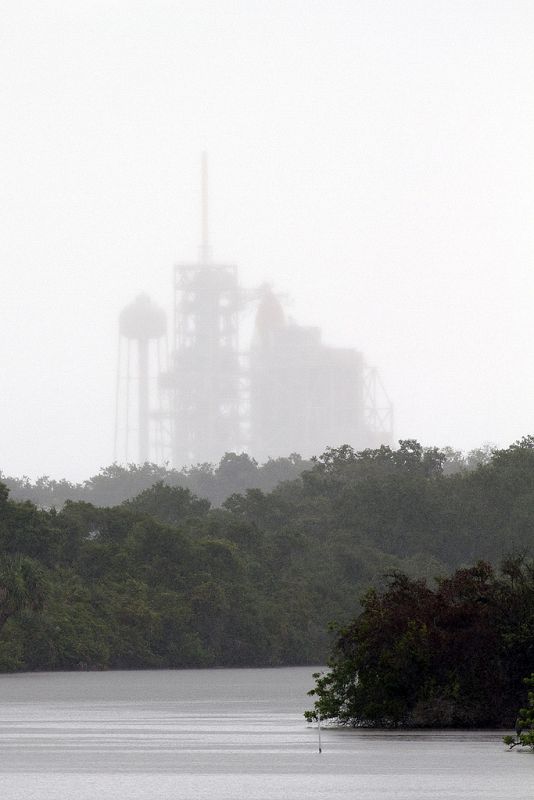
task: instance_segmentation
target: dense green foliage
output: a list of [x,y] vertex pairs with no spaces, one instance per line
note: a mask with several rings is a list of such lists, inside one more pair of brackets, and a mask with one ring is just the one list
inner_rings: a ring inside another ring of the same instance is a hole
[[[528,747],[534,750],[534,691],[528,691],[527,706],[520,708],[516,724],[516,737],[512,736],[504,736],[504,742],[509,745],[511,749],[516,746]],[[534,671],[529,677],[524,679],[524,683],[534,688]]]
[[[270,492],[280,483],[296,479],[305,471],[311,469],[314,464],[294,453],[287,457],[271,459],[261,465],[245,453],[226,453],[218,465],[205,463],[179,470],[153,463],[121,465],[113,464],[105,468],[98,474],[80,483],[73,483],[65,479],[57,480],[43,475],[32,483],[27,477],[17,478],[0,474],[0,478],[10,491],[12,499],[27,500],[42,508],[60,508],[67,500],[89,502],[97,506],[106,507],[118,505],[160,482],[168,486],[188,489],[199,498],[207,499],[212,506],[221,506],[232,494],[243,494],[249,489],[259,489],[264,492]],[[445,447],[441,452],[443,475],[449,475],[467,472],[489,462],[492,450],[488,446],[465,453]]]
[[[361,593],[388,572],[401,571],[414,578],[448,574],[457,567],[482,559],[495,564],[508,552],[530,547],[534,525],[534,440],[529,438],[468,468],[460,464],[446,474],[451,455],[404,440],[396,450],[386,447],[357,453],[347,446],[328,451],[307,467],[297,456],[271,463],[271,480],[288,477],[269,492],[254,487],[235,495],[235,486],[242,487],[251,464],[257,479],[259,469],[250,458],[228,454],[216,470],[206,468],[207,481],[216,480],[218,494],[213,508],[200,489],[194,495],[188,486],[172,485],[166,470],[163,477],[152,465],[122,471],[118,466],[96,478],[100,506],[76,499],[36,503],[9,498],[5,487],[0,493],[0,670],[324,663],[332,640],[327,624],[334,619],[341,623],[353,618]],[[202,470],[198,467],[194,479],[200,482]]]
[[475,567],[457,570],[451,577],[439,579],[434,590],[423,580],[411,579],[400,573],[393,573],[384,592],[371,589],[364,595],[362,612],[347,626],[338,631],[328,673],[316,675],[316,688],[310,693],[317,696],[314,711],[306,712],[309,719],[317,714],[356,726],[429,726],[433,727],[511,725],[521,690],[521,677],[534,662],[534,562],[519,557],[505,561],[498,576],[486,562],[479,562]]

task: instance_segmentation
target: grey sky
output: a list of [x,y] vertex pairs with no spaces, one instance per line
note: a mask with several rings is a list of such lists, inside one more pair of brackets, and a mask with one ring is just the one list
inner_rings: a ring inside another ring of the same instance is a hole
[[298,322],[321,324],[327,343],[358,347],[379,370],[395,406],[397,438],[415,437],[426,443],[470,448],[489,440],[504,445],[534,429],[533,245],[534,241],[534,4],[529,0],[381,0],[154,2],[37,2],[6,0],[0,5],[0,77],[2,117],[0,206],[1,210],[0,469],[7,473],[83,478],[111,461],[118,310],[142,290],[169,309],[172,263],[196,258],[199,238],[199,156],[204,147],[209,151],[212,247],[216,258],[238,263],[243,284],[253,286],[268,278],[292,299],[290,312]]

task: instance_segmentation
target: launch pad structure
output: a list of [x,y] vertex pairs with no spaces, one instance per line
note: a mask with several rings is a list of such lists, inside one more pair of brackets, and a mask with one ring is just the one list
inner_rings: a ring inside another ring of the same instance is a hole
[[[329,347],[322,342],[320,328],[302,326],[287,320],[279,299],[268,284],[253,292],[244,291],[239,283],[237,266],[213,262],[209,243],[207,157],[202,155],[201,243],[198,263],[175,265],[173,276],[173,314],[169,355],[160,310],[137,302],[122,312],[120,321],[115,460],[171,462],[178,469],[192,464],[217,463],[226,452],[247,452],[259,462],[297,452],[304,457],[321,454],[327,447],[348,444],[359,450],[392,442],[393,410],[376,370],[367,366],[361,353],[352,348]],[[246,351],[240,351],[240,326],[242,313],[254,296],[256,305],[254,336]],[[128,361],[121,367],[121,340],[127,338]],[[137,385],[136,413],[132,416],[132,385]],[[149,390],[150,376],[158,376],[151,396]],[[133,342],[137,356],[132,365],[130,350]]]

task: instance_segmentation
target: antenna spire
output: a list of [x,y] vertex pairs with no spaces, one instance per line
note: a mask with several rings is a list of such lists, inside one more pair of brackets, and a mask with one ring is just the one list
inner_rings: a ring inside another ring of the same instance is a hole
[[208,217],[208,172],[207,151],[202,151],[202,167],[201,172],[202,176],[201,183],[201,242],[200,259],[201,263],[206,264],[210,262],[210,255]]

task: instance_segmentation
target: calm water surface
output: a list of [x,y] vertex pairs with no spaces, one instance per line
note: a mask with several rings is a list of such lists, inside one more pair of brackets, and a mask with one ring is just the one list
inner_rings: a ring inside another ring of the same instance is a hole
[[310,705],[305,692],[313,685],[312,668],[207,670],[0,675],[0,797],[4,800],[173,800],[337,800],[450,800],[506,800],[531,800],[534,796],[534,754],[507,751],[500,742],[501,732],[466,733],[460,732],[402,733],[323,729],[323,754],[317,753],[317,730],[304,722],[301,711]]

